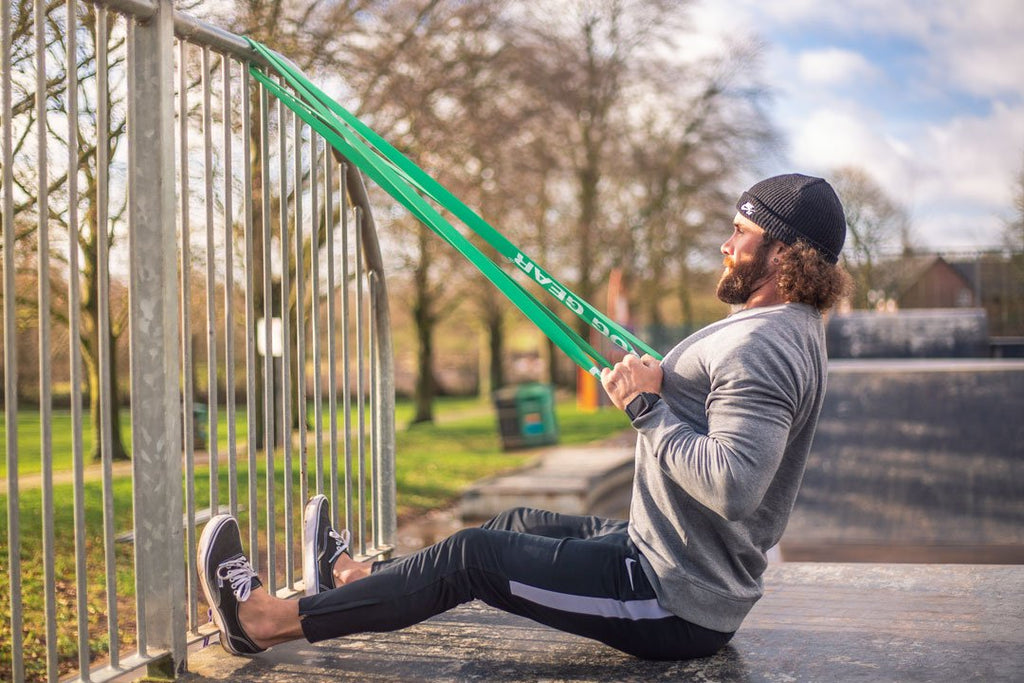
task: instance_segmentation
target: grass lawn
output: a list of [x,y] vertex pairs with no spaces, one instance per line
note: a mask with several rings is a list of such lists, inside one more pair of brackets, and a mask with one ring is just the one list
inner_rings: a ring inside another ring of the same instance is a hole
[[[41,445],[42,441],[40,420],[38,411],[21,410],[18,415],[18,471],[20,475],[40,473],[41,469]],[[51,432],[53,470],[56,472],[73,469],[73,435],[71,414],[69,409],[54,409],[52,413]],[[87,410],[83,417],[83,451],[87,466],[94,464],[90,457],[93,441],[91,420]],[[122,440],[130,450],[131,438],[131,415],[129,409],[121,409],[120,414]],[[236,442],[241,445],[247,436],[245,407],[241,410],[236,410]],[[226,422],[221,414],[218,432],[218,442],[222,453],[226,451],[228,440]],[[6,423],[0,419],[0,443],[6,443]],[[7,467],[6,458],[0,461],[0,477],[6,476]]]
[[[397,444],[396,473],[400,519],[453,504],[463,489],[474,480],[524,465],[534,454],[530,451],[503,452],[492,406],[473,399],[443,399],[436,404],[437,424],[408,427],[413,407],[406,401],[396,406]],[[19,498],[24,639],[28,680],[42,679],[45,672],[41,495],[38,488],[23,488]],[[58,643],[63,672],[77,666],[77,613],[74,552],[73,488],[61,483],[54,488],[55,508]],[[94,654],[102,655],[107,649],[107,613],[104,582],[102,489],[98,481],[85,486],[90,642]],[[574,401],[562,401],[556,409],[561,444],[584,443],[611,436],[628,427],[628,419],[615,409],[584,413],[576,408]],[[134,641],[134,595],[132,543],[116,543],[116,556],[121,645],[128,648]],[[19,415],[19,473],[38,473],[39,415],[25,412]],[[132,497],[130,477],[119,477],[114,484],[114,534],[119,535],[132,529]],[[52,420],[55,469],[70,469],[70,416],[56,411]],[[0,622],[0,680],[10,680],[10,614]],[[0,575],[8,576],[7,498],[0,494]],[[208,506],[209,474],[207,466],[195,467],[195,502],[198,510]],[[261,530],[265,528],[265,460],[260,453],[257,463],[258,512]],[[297,538],[303,501],[298,501],[297,458],[292,489],[296,494],[291,513]],[[283,514],[284,470],[279,458],[275,472],[277,510]],[[238,488],[245,506],[249,471],[243,454],[239,459]],[[222,504],[227,501],[227,466],[223,459],[218,476]],[[0,583],[0,601],[6,614],[10,604],[10,584],[5,580]],[[243,410],[239,413],[239,445],[244,441],[245,419]],[[226,446],[226,428],[221,427],[218,440]],[[239,516],[244,530],[248,522],[247,511]],[[283,530],[284,515],[279,513],[276,526]]]

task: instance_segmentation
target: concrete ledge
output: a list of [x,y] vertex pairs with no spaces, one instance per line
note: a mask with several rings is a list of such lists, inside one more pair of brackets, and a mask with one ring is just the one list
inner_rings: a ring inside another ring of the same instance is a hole
[[349,680],[400,681],[546,680],[601,681],[707,680],[712,681],[1016,681],[1024,667],[1024,566],[896,565],[786,563],[770,566],[765,577],[767,592],[729,646],[711,658],[679,663],[642,662],[595,642],[564,634],[473,602],[416,626],[394,633],[366,634],[312,645],[301,641],[281,646],[254,658],[231,657],[215,646],[190,654],[190,680],[275,681]]
[[1024,360],[960,360],[941,359],[900,361],[838,361],[830,363],[828,390],[797,502],[781,543],[784,560],[810,559],[804,551],[813,550],[816,558],[839,562],[862,550],[858,559],[878,562],[1011,563],[1024,561],[1024,419]]
[[460,505],[460,512],[464,523],[482,522],[507,509],[518,506],[535,507],[568,514],[610,514],[607,499],[628,493],[633,473],[633,451],[631,447],[593,447],[554,448],[544,452],[535,466],[514,473],[483,480],[472,485],[463,495]]

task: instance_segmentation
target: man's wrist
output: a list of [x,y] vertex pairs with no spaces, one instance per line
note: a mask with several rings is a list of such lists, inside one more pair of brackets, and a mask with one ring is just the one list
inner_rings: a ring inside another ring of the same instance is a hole
[[629,402],[625,409],[627,416],[633,421],[641,417],[651,410],[657,403],[661,399],[660,395],[652,392],[641,392]]

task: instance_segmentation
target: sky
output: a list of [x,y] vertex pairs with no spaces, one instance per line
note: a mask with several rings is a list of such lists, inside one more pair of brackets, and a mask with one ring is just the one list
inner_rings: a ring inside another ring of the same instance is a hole
[[762,40],[761,77],[773,94],[770,114],[784,136],[780,156],[759,169],[768,174],[793,171],[828,177],[829,172],[843,166],[858,166],[908,210],[917,246],[938,250],[968,250],[999,246],[1005,220],[1012,215],[1013,183],[1024,166],[1024,0],[696,0],[692,14],[698,33],[713,40]]

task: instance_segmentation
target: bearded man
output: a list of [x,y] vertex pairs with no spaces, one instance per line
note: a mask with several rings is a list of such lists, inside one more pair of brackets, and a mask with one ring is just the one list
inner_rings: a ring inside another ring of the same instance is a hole
[[303,637],[312,642],[367,631],[388,631],[408,626],[474,599],[565,631],[591,638],[641,658],[677,660],[711,655],[727,644],[761,594],[767,551],[780,540],[796,498],[825,392],[827,359],[822,315],[847,291],[849,278],[837,263],[847,233],[842,206],[831,186],[823,179],[791,173],[762,180],[740,196],[730,236],[721,247],[725,262],[717,296],[739,310],[682,341],[659,362],[649,356],[630,356],[602,374],[602,384],[616,406],[628,413],[637,432],[634,480],[629,520],[611,520],[521,508],[505,512],[478,528],[465,530],[405,558],[359,563],[347,554],[347,534],[332,530],[327,499],[321,495],[308,502],[305,519],[304,578],[307,596],[285,601],[267,594],[243,553],[237,522],[227,514],[213,518],[204,530],[199,549],[199,576],[226,649],[237,654],[254,654],[272,645]]

